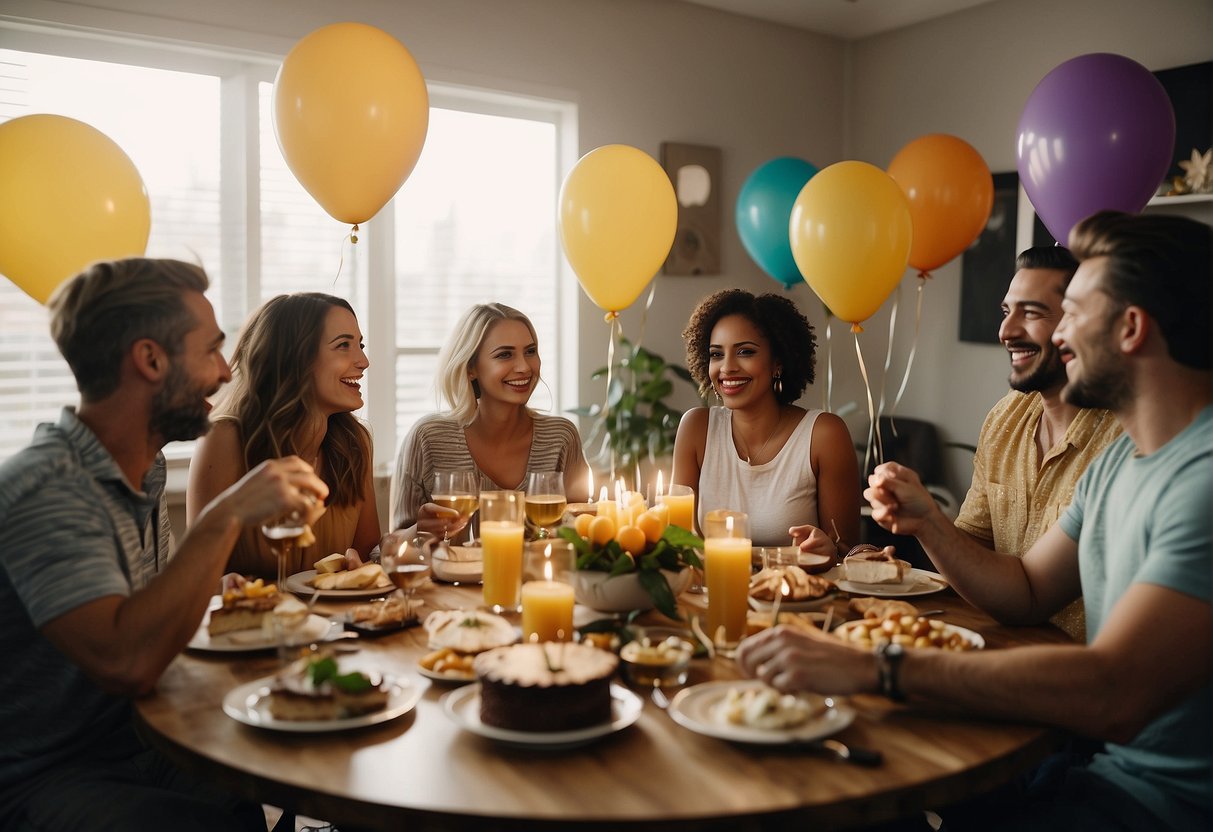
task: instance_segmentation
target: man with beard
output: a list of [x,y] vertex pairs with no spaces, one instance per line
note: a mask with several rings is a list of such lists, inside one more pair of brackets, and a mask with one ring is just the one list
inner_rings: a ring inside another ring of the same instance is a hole
[[[1015,273],[1002,304],[1003,318],[998,337],[1010,355],[1009,393],[995,405],[984,421],[974,459],[972,483],[954,526],[966,535],[955,534],[952,546],[970,549],[973,545],[1020,557],[1057,519],[1070,502],[1080,475],[1122,430],[1107,409],[1082,409],[1063,400],[1061,392],[1066,380],[1063,362],[1051,339],[1062,314],[1062,297],[1079,263],[1067,249],[1057,246],[1028,248],[1017,257]],[[1051,621],[1080,643],[1085,637],[1083,605],[1080,598],[1056,614]]]
[[130,697],[150,692],[164,669],[196,632],[241,528],[293,512],[305,512],[329,491],[308,465],[296,458],[266,461],[210,504],[174,549],[165,497],[165,443],[198,437],[209,429],[207,398],[231,377],[221,350],[224,336],[203,293],[209,284],[202,269],[183,262],[142,258],[95,264],[60,287],[49,301],[52,333],[78,384],[81,405],[64,409],[57,423],[39,425],[32,444],[0,465],[0,653],[11,668],[0,676],[0,712],[5,728],[0,750],[0,827],[47,830],[104,829],[265,829],[263,810],[185,775],[140,743],[132,725]]
[[[895,532],[916,535],[960,595],[1006,624],[1041,622],[1077,596],[1086,597],[1087,645],[1035,645],[994,651],[906,650],[887,643],[868,653],[824,635],[777,628],[742,642],[738,665],[779,689],[838,694],[879,691],[890,697],[931,700],[983,715],[1055,725],[1108,743],[1088,764],[1042,767],[1028,789],[985,804],[972,829],[1213,829],[1211,729],[1213,722],[1213,512],[1213,387],[1211,383],[1210,296],[1213,289],[1213,228],[1188,218],[1101,212],[1078,224],[1069,242],[1082,263],[1066,291],[1063,318],[1053,336],[1067,368],[1063,399],[1074,406],[1109,408],[1126,431],[1086,470],[1064,515],[1020,559],[986,550],[980,558],[948,548],[950,524],[940,523],[904,468],[892,462],[875,469],[866,492],[877,522]],[[947,829],[971,828],[945,811]]]

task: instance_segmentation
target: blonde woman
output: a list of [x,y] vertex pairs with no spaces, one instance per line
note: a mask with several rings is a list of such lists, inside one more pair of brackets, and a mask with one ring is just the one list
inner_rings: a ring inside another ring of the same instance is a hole
[[676,437],[673,481],[695,488],[700,524],[708,510],[729,508],[750,514],[750,530],[755,546],[798,545],[802,551],[833,555],[858,541],[860,484],[857,461],[846,423],[833,414],[794,405],[815,376],[815,338],[811,325],[790,299],[774,294],[757,295],[731,288],[706,297],[696,308],[684,332],[688,368],[704,396],[714,393],[720,406],[686,411]]
[[401,444],[391,485],[392,529],[415,529],[441,536],[455,536],[465,524],[456,512],[430,502],[433,473],[438,470],[472,470],[479,476],[482,489],[523,489],[529,471],[562,471],[569,501],[585,501],[588,469],[576,427],[566,418],[533,412],[527,405],[540,377],[541,364],[535,328],[522,312],[500,303],[476,304],[464,314],[438,356],[437,386],[450,410],[421,418]]
[[[264,459],[295,455],[309,463],[330,488],[326,511],[311,524],[317,540],[306,551],[295,551],[295,562],[287,565],[289,575],[309,568],[319,557],[353,548],[364,560],[381,538],[372,482],[372,451],[369,431],[352,413],[363,405],[360,383],[369,364],[364,351],[360,329],[352,308],[345,300],[322,293],[299,293],[271,298],[247,320],[231,360],[232,379],[217,406],[212,431],[199,442],[191,467],[187,497],[187,522],[192,523],[204,506]],[[243,530],[228,565],[229,571],[273,579],[277,569],[273,548],[256,527]]]

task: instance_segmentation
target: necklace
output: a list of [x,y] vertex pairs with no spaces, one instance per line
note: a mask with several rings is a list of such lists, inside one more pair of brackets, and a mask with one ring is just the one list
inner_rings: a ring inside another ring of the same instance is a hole
[[[746,444],[746,453],[744,457],[747,464],[754,465],[751,459],[760,458],[773,437],[778,434],[784,418],[786,414],[781,407],[780,416],[772,432],[763,443],[756,454],[749,454],[749,450],[748,441]],[[734,440],[736,445],[737,436],[734,434]]]

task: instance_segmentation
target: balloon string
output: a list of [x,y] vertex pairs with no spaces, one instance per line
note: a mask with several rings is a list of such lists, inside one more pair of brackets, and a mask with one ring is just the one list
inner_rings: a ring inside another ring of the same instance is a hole
[[357,233],[359,229],[359,224],[354,224],[351,230],[342,236],[339,246],[340,256],[337,270],[331,287],[336,288],[344,267],[345,251],[345,245],[347,241],[352,245],[357,244],[358,240]]
[[[607,360],[606,390],[603,408],[604,425],[608,423],[611,415],[610,410],[610,400],[613,377],[614,358],[616,342],[622,331],[618,313],[613,311],[604,316],[609,325]],[[614,444],[608,441],[610,470],[610,479],[613,483],[616,478],[616,454]]]
[[[866,444],[863,472],[870,470],[870,463],[872,458],[874,429],[876,422],[875,408],[869,379],[858,338],[858,333],[854,333],[854,337],[856,353],[862,377],[864,382],[869,414],[869,423],[868,440]],[[877,462],[883,461],[878,455]]]
[[[880,397],[876,412],[876,423],[879,424],[884,411],[886,398],[886,386],[891,364],[896,326],[901,296],[901,286],[899,282],[892,306],[889,323],[888,341],[880,389]],[[875,434],[879,457],[883,458],[883,437],[878,428]],[[895,426],[892,433],[896,436]]]
[[917,292],[916,313],[914,334],[905,372],[898,392],[890,411],[890,419],[897,408],[907,387],[910,372],[914,362],[918,343],[922,314],[922,308],[925,285],[929,275],[921,274]]
[[824,393],[824,410],[832,413],[833,364],[832,359],[832,336],[831,332],[832,314],[823,303],[826,315],[825,339],[826,345],[826,383]]
[[636,341],[636,345],[642,344],[644,339],[647,321],[647,316],[655,297],[656,282],[655,281],[650,284],[650,289],[642,310],[639,330],[639,335]]

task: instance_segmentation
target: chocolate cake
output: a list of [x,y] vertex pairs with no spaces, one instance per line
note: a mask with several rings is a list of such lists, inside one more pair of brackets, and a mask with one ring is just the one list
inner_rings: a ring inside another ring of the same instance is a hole
[[497,648],[481,654],[475,659],[474,668],[481,684],[480,717],[484,724],[511,730],[542,732],[573,730],[610,722],[612,714],[610,682],[618,663],[617,656],[587,645],[572,643],[529,643]]

